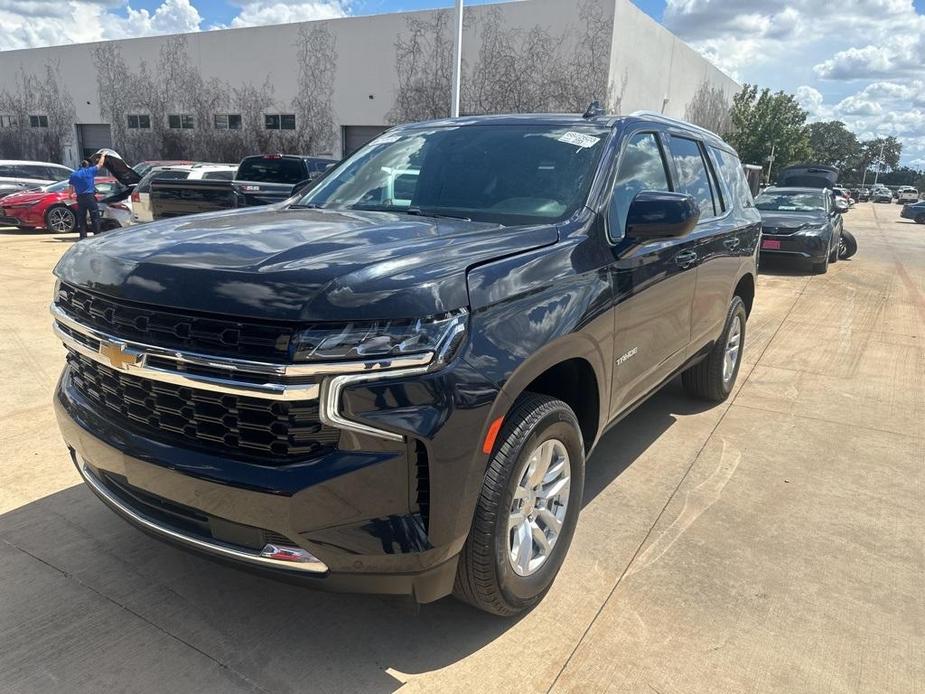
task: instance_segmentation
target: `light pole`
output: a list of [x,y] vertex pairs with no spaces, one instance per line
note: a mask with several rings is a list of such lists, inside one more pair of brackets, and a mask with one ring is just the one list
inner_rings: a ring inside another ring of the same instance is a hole
[[451,107],[451,117],[459,117],[462,49],[463,23],[463,0],[456,0],[456,29],[453,72]]
[[771,153],[769,157],[769,161],[767,177],[766,179],[769,186],[771,182],[771,171],[773,166],[774,158],[775,160],[776,143],[772,143]]
[[881,143],[880,153],[878,161],[877,172],[876,170],[875,177],[874,186],[876,186],[879,178],[879,174],[882,168],[883,154],[885,145],[885,141]]

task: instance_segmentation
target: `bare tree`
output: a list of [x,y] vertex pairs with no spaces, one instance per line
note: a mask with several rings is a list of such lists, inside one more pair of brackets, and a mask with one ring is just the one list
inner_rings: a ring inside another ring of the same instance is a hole
[[448,32],[450,12],[446,10],[430,12],[425,20],[410,16],[407,20],[408,36],[400,35],[396,40],[396,70],[398,77],[398,87],[395,104],[387,116],[390,123],[398,123],[449,117],[453,66],[453,45]]
[[[13,89],[0,91],[0,112],[13,117],[14,126],[0,130],[0,155],[11,158],[22,158],[61,162],[64,155],[64,148],[73,142],[73,124],[76,120],[76,113],[72,97],[62,82],[59,62],[47,62],[43,74],[28,73],[21,67],[16,77]],[[40,120],[34,124],[29,117],[45,117],[44,126]]]
[[731,99],[722,88],[714,86],[705,78],[701,83],[697,91],[685,109],[685,120],[722,135],[730,130],[731,124]]
[[[333,147],[334,127],[331,103],[336,59],[333,35],[326,27],[311,28],[307,25],[300,30],[299,55],[300,61],[299,94],[292,104],[280,105],[275,101],[273,85],[269,75],[261,86],[246,84],[236,87],[222,80],[204,77],[190,58],[186,36],[170,36],[162,45],[153,70],[142,60],[135,71],[129,68],[116,44],[102,44],[94,49],[93,57],[96,68],[101,115],[110,122],[114,147],[129,160],[169,158],[235,162],[247,155],[263,151],[288,151],[307,152],[330,151]],[[296,112],[296,130],[266,129],[265,113],[289,112],[290,108]],[[215,128],[215,114],[237,114],[241,116],[241,128]],[[170,114],[193,116],[192,128],[170,128]],[[150,128],[128,128],[128,115],[149,115]]]
[[297,120],[299,151],[312,154],[332,153],[335,141],[334,118],[332,103],[337,60],[336,39],[327,24],[320,23],[303,24],[299,29],[298,48],[298,63],[299,67],[298,90],[293,105]]
[[504,13],[497,7],[489,8],[483,12],[480,28],[481,43],[477,60],[464,86],[465,112],[475,113],[583,111],[591,100],[598,99],[609,107],[613,107],[612,87],[609,83],[610,51],[613,23],[612,17],[607,17],[600,3],[584,0],[579,6],[579,23],[567,25],[557,32],[538,25],[527,28],[512,28],[506,25]]

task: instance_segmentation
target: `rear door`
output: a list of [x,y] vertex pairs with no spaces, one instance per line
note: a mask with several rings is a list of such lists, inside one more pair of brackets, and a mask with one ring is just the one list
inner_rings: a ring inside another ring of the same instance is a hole
[[299,157],[276,155],[246,157],[240,164],[233,183],[234,189],[238,197],[238,206],[247,206],[262,205],[283,201],[291,196],[295,187],[309,178],[309,173],[303,159]]
[[[714,201],[713,215],[702,213],[701,219],[693,235],[699,260],[692,313],[692,333],[691,348],[693,353],[717,337],[725,321],[731,297],[743,263],[754,251],[760,231],[760,216],[756,210],[738,158],[731,152],[696,142]],[[691,156],[695,154],[693,147],[687,147]]]
[[615,360],[612,394],[612,412],[616,414],[644,396],[682,364],[690,338],[691,305],[695,284],[697,257],[690,237],[650,240],[635,238],[625,233],[625,221],[629,207],[635,195],[644,190],[678,190],[672,178],[666,141],[658,130],[644,128],[625,135],[617,166],[610,205],[607,215],[608,233],[614,246],[615,260],[611,267],[614,290]]

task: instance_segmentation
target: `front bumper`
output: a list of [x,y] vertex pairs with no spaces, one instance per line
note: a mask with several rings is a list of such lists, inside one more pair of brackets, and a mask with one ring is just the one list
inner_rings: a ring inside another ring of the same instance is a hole
[[[816,234],[812,235],[799,234],[778,235],[763,234],[760,249],[761,256],[787,256],[800,258],[813,261],[823,261],[829,253],[828,237]],[[776,248],[765,248],[765,241],[770,241],[775,245],[780,245]]]
[[913,209],[912,207],[907,205],[902,208],[900,215],[903,218],[909,219],[913,219],[917,216],[925,214],[925,208],[921,208],[917,210]]
[[[396,402],[406,440],[392,442],[345,431],[339,448],[322,456],[279,467],[242,462],[150,439],[103,419],[70,383],[70,366],[64,370],[55,395],[55,408],[60,428],[73,460],[89,486],[110,508],[145,532],[186,549],[322,589],[409,596],[421,603],[438,599],[452,592],[458,554],[467,535],[485,461],[473,456],[473,427],[479,427],[497,393],[483,387],[482,399],[446,409],[446,393],[455,391],[452,381],[465,364],[403,384],[392,382],[364,384],[344,392],[344,404],[361,419],[368,403],[379,403],[373,413],[383,425],[390,413],[381,403]],[[314,558],[300,564],[268,560],[260,554],[267,544],[299,549]],[[425,451],[426,492],[421,498],[421,451]]]

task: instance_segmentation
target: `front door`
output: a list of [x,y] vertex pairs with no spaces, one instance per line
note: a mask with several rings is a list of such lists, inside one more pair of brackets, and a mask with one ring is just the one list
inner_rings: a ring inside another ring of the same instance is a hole
[[636,194],[644,190],[673,191],[666,153],[659,133],[642,131],[627,135],[617,168],[612,197],[607,217],[615,258],[611,268],[614,289],[615,361],[612,394],[612,414],[617,414],[646,394],[683,363],[690,338],[691,304],[694,292],[697,260],[693,241],[687,237],[652,240],[639,239],[625,233],[625,222],[630,205]]

